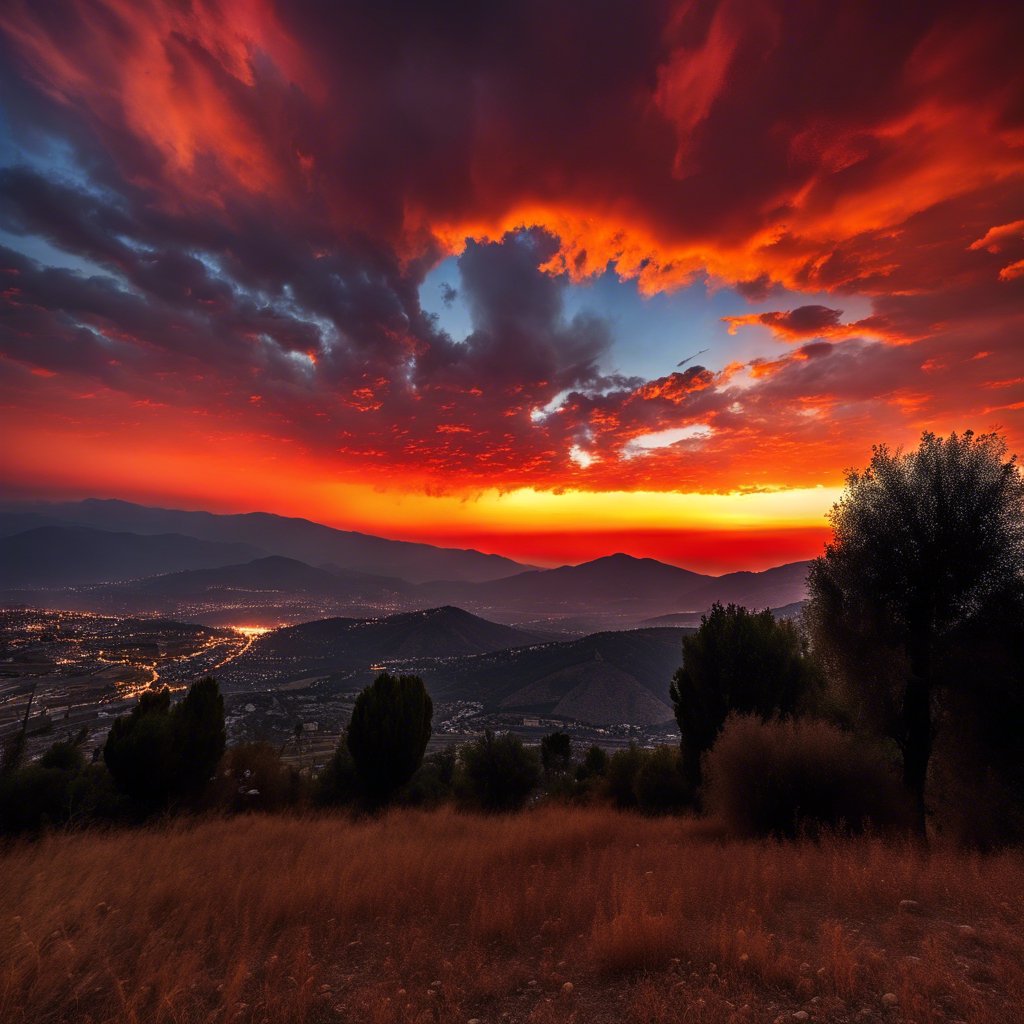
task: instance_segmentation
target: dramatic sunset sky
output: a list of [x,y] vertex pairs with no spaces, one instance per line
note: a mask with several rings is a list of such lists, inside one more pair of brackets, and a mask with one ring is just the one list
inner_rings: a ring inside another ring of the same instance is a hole
[[670,2],[309,3],[232,0],[5,1],[0,9],[0,467],[8,497],[112,497],[211,511],[269,510],[390,536],[485,549],[536,562],[577,561],[620,549],[710,571],[764,567],[817,553],[846,468],[866,464],[873,443],[913,446],[922,430],[999,430],[1024,455],[1024,4],[758,1]]

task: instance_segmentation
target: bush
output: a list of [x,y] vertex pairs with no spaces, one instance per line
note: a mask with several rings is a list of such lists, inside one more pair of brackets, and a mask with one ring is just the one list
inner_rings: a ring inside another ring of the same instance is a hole
[[110,775],[103,765],[87,765],[77,742],[73,740],[56,742],[37,762],[9,772],[0,779],[0,833],[38,832],[44,828],[93,823],[100,820],[110,820],[125,816],[124,802],[115,792]]
[[632,742],[627,748],[614,752],[608,761],[604,782],[605,795],[617,806],[626,809],[635,809],[652,814],[662,814],[680,811],[692,802],[692,789],[687,783],[682,768],[682,759],[678,748],[661,747],[645,751]]
[[898,778],[877,753],[860,745],[854,736],[822,721],[803,719],[762,721],[754,716],[729,716],[715,746],[705,759],[705,805],[737,834],[793,837],[804,832],[812,834],[824,828],[858,833],[868,827],[884,830],[909,825],[909,807]]
[[563,773],[571,769],[572,759],[572,748],[571,737],[566,732],[556,731],[542,738],[540,746],[541,759],[544,772],[548,775]]
[[360,790],[354,761],[343,737],[331,759],[316,778],[313,790],[314,799],[317,804],[325,806],[347,805],[356,802],[360,795]]
[[265,742],[243,743],[228,749],[222,762],[215,788],[214,803],[234,811],[260,810],[273,811],[300,804],[306,795],[303,780],[298,771],[285,765],[272,745]]
[[426,807],[437,806],[453,796],[457,761],[457,752],[455,746],[448,746],[425,757],[419,769],[399,795],[399,802],[404,805]]
[[665,814],[679,812],[692,803],[692,792],[683,775],[680,752],[678,748],[661,746],[649,751],[641,751],[641,761],[634,780],[634,790],[638,809],[649,814]]
[[461,769],[458,779],[458,787],[464,802],[488,812],[506,812],[520,809],[540,782],[541,772],[539,760],[535,751],[527,749],[519,738],[509,734],[496,735],[488,729],[482,738],[461,748],[460,753]]
[[394,676],[385,672],[358,695],[348,728],[346,740],[364,800],[369,806],[380,806],[390,801],[398,790],[410,780],[420,765],[431,734],[433,705],[421,679],[414,675]]
[[643,753],[635,743],[631,742],[628,747],[614,752],[608,761],[604,787],[607,795],[616,806],[622,808],[633,808],[637,806],[635,783],[643,758]]
[[582,782],[592,779],[602,778],[606,775],[608,768],[608,756],[602,748],[593,744],[587,751],[581,763],[577,768],[576,775],[577,781]]

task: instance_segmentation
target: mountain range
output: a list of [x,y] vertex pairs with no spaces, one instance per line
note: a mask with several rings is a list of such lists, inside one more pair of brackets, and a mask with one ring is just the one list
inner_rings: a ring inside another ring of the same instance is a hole
[[210,542],[248,545],[261,555],[277,554],[315,565],[332,562],[349,570],[387,576],[398,576],[413,583],[442,579],[480,581],[500,578],[531,568],[506,558],[469,549],[453,549],[389,539],[352,531],[344,531],[302,519],[264,513],[226,514],[153,508],[117,500],[88,499],[80,502],[52,503],[19,503],[0,510],[0,535],[18,534],[35,526],[75,526],[145,535],[180,534]]
[[441,606],[458,606],[487,619],[545,633],[580,634],[627,627],[692,625],[715,600],[760,608],[798,605],[805,596],[806,561],[757,572],[736,572],[713,577],[646,558],[615,554],[584,563],[543,570],[480,552],[393,541],[263,513],[228,515],[147,508],[123,502],[90,500],[77,503],[8,507],[0,512],[0,601],[107,613],[161,615],[213,625],[235,623],[276,625],[340,616],[366,618]]

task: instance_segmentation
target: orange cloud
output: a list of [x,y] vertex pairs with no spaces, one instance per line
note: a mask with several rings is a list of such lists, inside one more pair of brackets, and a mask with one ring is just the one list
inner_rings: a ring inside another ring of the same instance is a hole
[[[594,18],[588,7],[519,5],[502,17],[486,6],[443,25],[426,4],[364,18],[357,6],[204,0],[189,5],[120,1],[35,5],[15,0],[0,15],[12,126],[27,138],[60,138],[70,159],[38,155],[2,172],[4,236],[44,240],[88,269],[43,266],[18,248],[2,250],[4,320],[0,388],[14,430],[53,476],[67,471],[39,439],[40,414],[75,452],[129,435],[152,410],[168,411],[151,448],[178,468],[197,439],[174,425],[194,418],[215,436],[234,437],[263,465],[301,451],[305,471],[344,481],[398,481],[407,490],[469,495],[491,488],[725,492],[832,482],[876,441],[911,442],[921,428],[997,427],[1022,442],[1017,341],[1024,317],[1019,49],[1023,16],[1010,5],[794,4],[754,0],[620,5],[614,17]],[[640,380],[609,372],[615,324],[563,315],[563,290],[611,267],[647,295],[703,280],[711,290],[737,287],[729,329],[761,325],[792,345],[779,357]],[[450,339],[421,308],[417,291],[429,268],[447,253],[460,253],[474,329],[464,342]],[[751,313],[739,295],[766,297],[781,285],[809,297],[774,311]],[[1006,381],[1006,403],[991,409],[978,395],[988,381]],[[851,295],[873,311],[850,323],[841,317]],[[141,456],[120,469],[122,484],[145,463]],[[220,463],[201,457],[215,483]]]

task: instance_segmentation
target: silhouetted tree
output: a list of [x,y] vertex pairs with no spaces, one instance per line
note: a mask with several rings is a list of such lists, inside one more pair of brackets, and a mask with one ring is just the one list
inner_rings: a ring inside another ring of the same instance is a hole
[[167,687],[144,692],[128,714],[119,717],[114,721],[103,748],[103,757],[117,788],[145,807],[154,808],[166,804],[172,792],[175,761],[173,756],[174,733],[170,715],[171,693]]
[[670,692],[681,734],[682,770],[686,784],[695,793],[701,782],[701,756],[710,749],[730,712],[754,714],[763,718],[794,713],[820,685],[820,674],[808,654],[794,622],[774,619],[770,611],[753,612],[736,605],[714,604],[696,632],[682,639],[683,665],[674,675]]
[[520,809],[539,783],[541,774],[540,764],[535,751],[526,748],[519,738],[511,734],[495,735],[489,728],[480,739],[463,747],[460,752],[462,767],[460,778],[460,787],[466,800],[481,809],[492,812],[514,811]]
[[347,732],[347,746],[353,758],[356,774],[364,796],[370,806],[386,804],[399,788],[409,781],[420,765],[431,734],[433,703],[420,677],[413,675],[394,676],[385,672],[358,695]]
[[171,714],[174,732],[174,750],[175,768],[172,788],[176,795],[195,797],[211,779],[226,749],[226,733],[224,715],[224,703],[215,678],[207,677],[192,684],[183,700],[174,705]]
[[[1024,482],[1004,440],[995,434],[976,435],[969,431],[943,439],[926,431],[917,450],[909,453],[876,446],[867,470],[848,473],[845,493],[829,514],[835,536],[812,566],[809,578],[811,599],[807,615],[815,647],[827,658],[847,688],[874,715],[902,750],[904,783],[915,803],[917,828],[923,835],[926,811],[925,791],[934,734],[936,704],[945,686],[959,686],[976,677],[963,653],[974,648],[974,637],[991,634],[986,623],[1009,608],[1020,609],[1024,574]],[[956,680],[948,669],[959,660],[962,676]]]
[[115,720],[103,748],[103,757],[117,787],[147,809],[162,808],[174,798],[194,798],[211,778],[226,747],[223,701],[216,680],[207,677],[191,685],[184,699],[172,707],[170,690],[166,688],[144,692],[131,712]]
[[572,750],[571,737],[566,733],[559,730],[543,737],[540,746],[542,766],[546,774],[553,774],[568,771],[572,762]]

